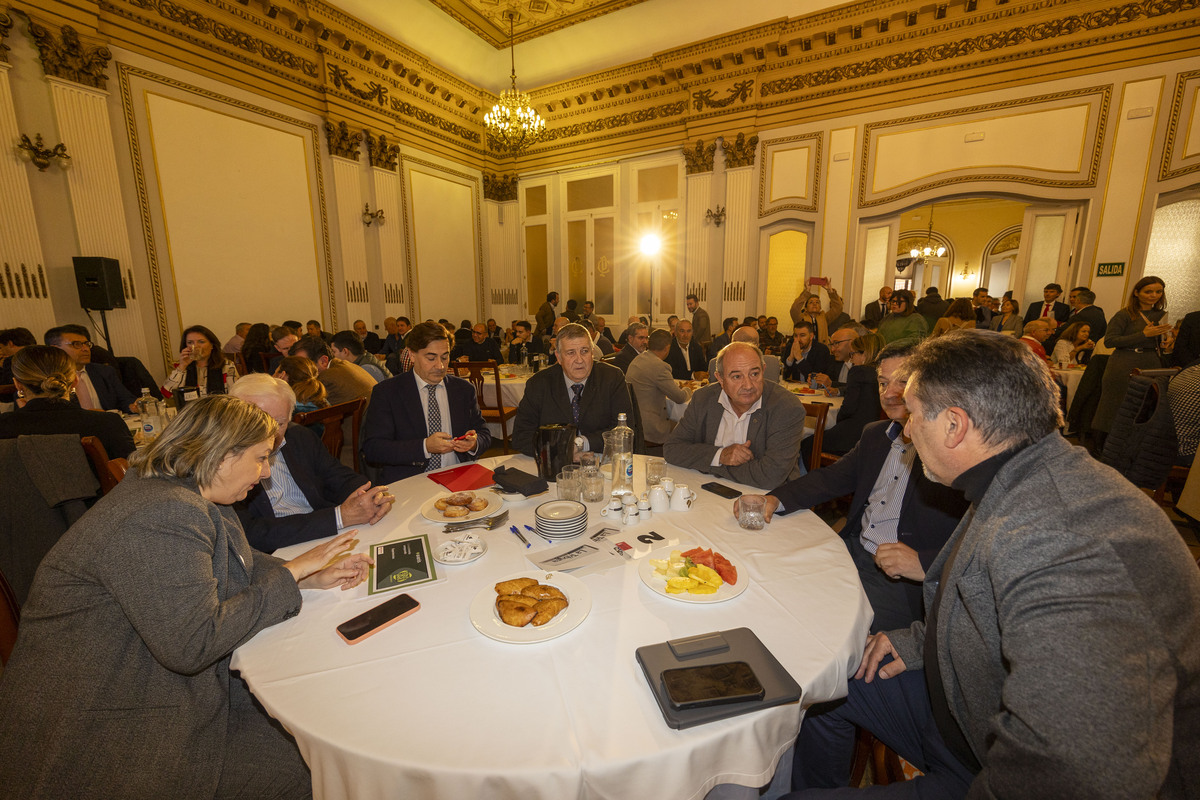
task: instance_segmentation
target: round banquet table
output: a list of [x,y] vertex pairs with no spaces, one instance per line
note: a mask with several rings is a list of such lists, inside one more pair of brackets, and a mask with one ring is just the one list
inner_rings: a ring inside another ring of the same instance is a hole
[[1084,373],[1084,366],[1074,366],[1067,369],[1052,368],[1052,372],[1062,381],[1066,388],[1066,409],[1070,408],[1076,391]]
[[[264,707],[294,735],[311,770],[317,799],[520,798],[524,800],[653,797],[657,800],[702,798],[717,785],[766,786],[797,734],[802,716],[801,704],[779,706],[683,730],[670,729],[664,721],[633,653],[640,645],[745,626],[751,628],[803,689],[802,706],[845,696],[848,677],[857,669],[872,613],[842,540],[809,510],[778,518],[761,532],[741,531],[731,513],[732,502],[698,488],[709,476],[668,465],[668,475],[698,492],[690,512],[665,512],[620,532],[679,536],[681,549],[700,544],[725,554],[738,568],[747,590],[723,603],[693,604],[659,595],[640,582],[637,561],[621,561],[605,571],[576,572],[591,594],[591,611],[579,626],[558,638],[533,644],[509,644],[486,638],[471,625],[468,609],[474,595],[508,575],[535,568],[525,557],[552,546],[527,530],[529,550],[504,526],[483,533],[489,550],[469,565],[437,566],[445,580],[408,590],[422,605],[417,613],[350,647],[335,634],[335,626],[393,595],[368,596],[365,585],[350,591],[305,591],[300,615],[262,631],[234,652],[233,662]],[[434,547],[449,536],[418,512],[441,488],[421,474],[392,485],[398,501],[390,515],[374,527],[360,528],[360,547],[424,532]],[[534,508],[554,495],[506,501],[511,523],[532,525]],[[534,472],[532,458],[508,455],[480,462],[490,468],[501,463]],[[598,504],[589,504],[588,535],[603,526]],[[636,457],[635,488],[644,485],[644,458]],[[311,542],[276,552],[284,559],[304,550]]]

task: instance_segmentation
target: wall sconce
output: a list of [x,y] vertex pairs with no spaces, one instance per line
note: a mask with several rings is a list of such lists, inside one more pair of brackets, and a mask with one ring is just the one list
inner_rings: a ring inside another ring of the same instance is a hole
[[384,214],[384,210],[379,209],[374,212],[370,211],[369,203],[364,205],[364,210],[362,213],[362,220],[364,224],[369,227],[373,222],[380,225],[384,224],[385,220]]
[[706,221],[710,222],[719,228],[723,223],[726,215],[726,208],[718,205],[715,210],[711,209],[707,210],[706,215]]
[[33,163],[43,173],[52,163],[56,163],[63,169],[67,169],[71,164],[71,158],[67,153],[65,145],[61,142],[52,149],[45,148],[42,136],[39,132],[32,143],[27,135],[22,134],[15,148],[16,155],[24,161]]

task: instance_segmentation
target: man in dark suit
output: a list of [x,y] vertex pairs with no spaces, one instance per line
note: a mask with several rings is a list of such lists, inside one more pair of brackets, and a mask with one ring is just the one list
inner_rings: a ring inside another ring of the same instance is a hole
[[646,349],[649,335],[649,326],[640,322],[635,322],[630,325],[623,336],[625,340],[624,347],[613,357],[612,364],[617,367],[623,372],[627,372],[634,358]]
[[488,335],[488,331],[485,323],[476,323],[471,330],[471,339],[465,343],[457,345],[451,352],[451,360],[485,361],[492,360],[498,364],[503,363],[503,358],[498,341]]
[[[1107,326],[1107,319],[1104,310],[1094,304],[1096,297],[1095,293],[1085,286],[1073,288],[1069,294],[1069,304],[1072,310],[1065,324],[1080,322],[1087,324],[1090,329],[1089,339],[1098,343],[1105,335]],[[1053,342],[1048,342],[1049,348],[1053,349]]]
[[448,373],[450,349],[446,329],[434,323],[421,323],[408,332],[408,345],[413,361],[412,370],[378,384],[373,394],[363,423],[362,450],[369,466],[382,470],[378,483],[386,483],[466,461],[473,461],[490,446],[491,435],[479,409],[475,390],[469,382]]
[[695,371],[707,370],[707,364],[702,347],[693,337],[693,327],[690,321],[683,319],[677,323],[666,362],[670,367],[674,378],[680,380],[693,380]]
[[825,345],[816,340],[816,334],[813,324],[804,319],[795,326],[790,347],[784,355],[782,377],[787,380],[806,382],[809,375],[827,375],[840,371],[840,366]]
[[893,291],[892,287],[886,286],[880,287],[878,300],[869,303],[864,307],[862,322],[869,328],[874,329],[878,327],[879,322],[888,312],[888,301]]
[[76,398],[82,408],[94,410],[106,410],[135,411],[135,398],[123,384],[116,370],[99,364],[90,364],[92,343],[87,336],[79,332],[79,326],[69,325],[49,329],[44,336],[44,344],[61,348],[75,363],[77,371]]
[[321,323],[315,319],[310,319],[306,324],[306,336],[323,339],[328,344],[332,342],[333,337],[333,333],[322,330]]
[[607,339],[611,344],[616,345],[616,340],[610,328],[607,326],[605,317],[597,315],[591,318],[596,329],[600,336]]
[[786,515],[853,492],[854,496],[842,533],[875,613],[873,631],[905,627],[922,616],[921,579],[967,508],[961,494],[932,481],[926,475],[911,443],[905,440],[902,429],[910,414],[903,401],[904,381],[899,375],[904,360],[916,347],[908,340],[889,344],[880,354],[878,373],[881,406],[891,422],[876,422],[866,426],[857,445],[838,461],[776,488],[767,495],[767,511]]
[[373,331],[368,330],[365,321],[360,319],[355,321],[353,325],[353,330],[358,334],[362,341],[365,349],[368,353],[375,354],[379,352],[383,345],[382,341],[378,335]]
[[388,317],[383,321],[387,334],[377,355],[383,360],[388,369],[392,374],[397,375],[408,369],[402,362],[406,349],[406,339],[411,327],[411,321],[406,317],[395,318]]
[[1200,311],[1193,311],[1184,316],[1180,324],[1179,331],[1171,358],[1173,365],[1182,368],[1188,367],[1200,357]]
[[508,363],[523,363],[520,355],[522,346],[524,346],[526,355],[544,353],[545,349],[541,337],[533,334],[532,326],[527,320],[517,320],[514,326],[514,336],[508,347]]
[[395,499],[383,486],[372,487],[366,478],[344,465],[327,451],[319,437],[308,428],[290,423],[295,404],[295,395],[285,381],[255,372],[237,380],[229,394],[258,406],[272,416],[280,426],[280,442],[272,456],[270,477],[261,480],[235,507],[250,545],[268,554],[281,547],[334,535],[338,529],[364,524],[375,524],[390,511]]
[[550,335],[557,315],[555,309],[559,301],[559,296],[557,292],[549,292],[544,303],[539,308],[536,313],[535,318],[536,323],[535,332],[538,335]]
[[1050,283],[1045,286],[1043,294],[1044,298],[1044,303],[1031,303],[1027,309],[1023,319],[1026,324],[1036,319],[1043,319],[1050,323],[1052,329],[1056,328],[1067,320],[1071,312],[1070,306],[1057,300],[1062,293],[1062,286],[1056,283]]
[[533,455],[536,433],[539,426],[551,424],[574,424],[578,432],[586,441],[586,449],[595,452],[603,451],[602,434],[616,427],[618,414],[625,412],[629,426],[633,428],[632,405],[622,371],[608,364],[594,362],[591,338],[586,329],[571,322],[560,329],[556,340],[557,364],[540,371],[528,380],[525,393],[518,407],[512,438],[515,447],[527,455]]
[[993,313],[989,304],[988,287],[979,287],[973,291],[971,300],[976,319],[976,329],[981,329],[985,330],[990,329]]

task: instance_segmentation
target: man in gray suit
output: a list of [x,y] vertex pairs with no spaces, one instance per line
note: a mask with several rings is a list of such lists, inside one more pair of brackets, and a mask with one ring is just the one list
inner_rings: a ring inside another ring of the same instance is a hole
[[[924,342],[907,361],[908,431],[931,478],[961,490],[972,506],[924,576],[925,622],[870,637],[845,703],[827,715],[804,720],[797,746],[793,788],[846,786],[850,754],[823,748],[822,733],[832,720],[862,724],[925,773],[915,781],[875,791],[874,797],[1194,797],[1200,775],[1200,576],[1189,553],[1161,508],[1119,475],[1063,441],[1057,388],[1044,364],[1022,343],[996,332],[960,330]],[[805,791],[791,797],[826,797],[824,791]]]
[[679,386],[665,360],[672,346],[672,337],[669,331],[660,329],[650,333],[646,350],[633,359],[625,376],[636,396],[647,447],[655,447],[666,441],[676,423],[670,419],[665,401],[669,399],[677,403],[687,403],[692,391]]
[[665,444],[664,453],[667,462],[768,490],[799,474],[797,455],[804,430],[805,412],[800,399],[777,384],[764,381],[762,353],[755,345],[735,341],[724,348],[716,359],[716,382],[696,391],[682,419]]

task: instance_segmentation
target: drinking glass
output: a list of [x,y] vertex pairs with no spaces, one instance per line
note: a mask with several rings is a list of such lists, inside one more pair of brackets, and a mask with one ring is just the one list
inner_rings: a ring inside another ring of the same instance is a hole
[[582,488],[581,482],[577,471],[573,472],[569,474],[565,471],[559,474],[556,482],[558,499],[563,500],[567,500],[580,501]]
[[752,496],[744,495],[738,499],[738,521],[741,528],[748,530],[762,530],[765,524],[764,515],[765,498],[761,496]]
[[604,477],[597,468],[591,468],[591,470],[583,472],[581,484],[583,500],[587,502],[598,502],[606,499],[605,484]]
[[662,480],[666,475],[666,461],[662,458],[650,458],[647,463],[646,478],[646,485],[648,489],[660,484]]
[[589,468],[599,468],[599,454],[589,451],[577,453],[578,466],[586,473]]

